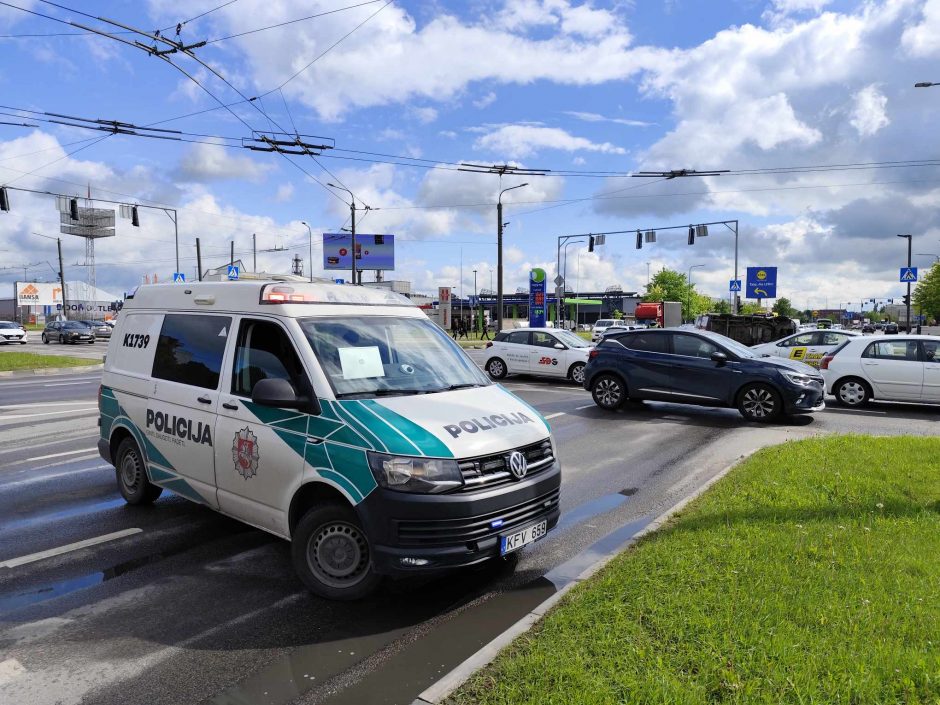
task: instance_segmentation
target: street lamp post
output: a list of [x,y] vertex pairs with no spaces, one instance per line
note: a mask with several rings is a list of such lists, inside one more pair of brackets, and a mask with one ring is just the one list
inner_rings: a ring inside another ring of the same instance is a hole
[[[910,333],[911,327],[911,303],[910,299],[911,293],[911,286],[909,280],[907,283],[906,310],[906,332]],[[907,257],[907,266],[909,269],[912,265],[912,234],[897,234],[898,238],[907,238],[907,248],[908,252]]]
[[477,269],[473,270],[474,280],[474,306],[471,313],[472,325],[474,332],[479,332],[478,327],[478,323],[479,317],[478,313],[479,303],[477,289]]
[[914,253],[918,256],[930,256],[935,258],[935,263],[940,261],[940,254],[932,253]]
[[312,276],[313,268],[312,241],[312,231],[309,225],[305,221],[301,221],[304,226],[308,229],[309,260],[309,281],[312,282],[313,280],[313,274]]
[[503,322],[503,213],[501,199],[503,194],[508,191],[526,186],[529,183],[523,183],[518,185],[504,189],[499,194],[497,208],[497,222],[498,220],[497,244],[497,331],[502,330]]
[[352,284],[357,286],[358,282],[357,275],[356,252],[356,207],[354,194],[347,188],[333,184],[328,182],[327,185],[333,188],[347,192],[350,196],[351,226],[350,230],[351,234],[351,247],[350,251],[351,257],[351,266]]
[[691,281],[691,273],[692,269],[697,268],[705,267],[705,264],[695,264],[690,266],[688,271],[687,280],[688,293],[687,294],[687,316],[691,321],[691,298],[692,294]]
[[918,82],[914,84],[914,88],[925,88],[935,86],[940,86],[940,82]]

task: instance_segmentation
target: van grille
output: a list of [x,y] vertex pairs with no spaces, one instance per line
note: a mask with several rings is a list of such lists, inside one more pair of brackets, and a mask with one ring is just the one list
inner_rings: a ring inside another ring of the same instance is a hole
[[560,490],[557,488],[538,497],[508,508],[469,518],[437,520],[401,520],[397,522],[399,544],[404,547],[444,547],[475,543],[523,526],[558,507]]
[[516,449],[524,454],[528,463],[527,477],[534,475],[550,467],[554,463],[551,441],[547,439],[538,443],[497,454],[462,460],[458,464],[465,483],[460,491],[464,492],[510,484],[517,481],[509,470],[509,456]]

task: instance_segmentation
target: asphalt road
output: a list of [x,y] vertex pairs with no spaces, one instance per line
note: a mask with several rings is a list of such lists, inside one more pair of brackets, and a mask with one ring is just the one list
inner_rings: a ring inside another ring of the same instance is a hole
[[109,340],[105,338],[99,338],[92,344],[85,343],[73,344],[61,344],[57,342],[51,342],[47,344],[42,344],[40,331],[28,331],[28,344],[8,344],[0,345],[0,356],[5,352],[26,352],[49,355],[62,355],[94,359],[101,359],[106,354]]
[[112,469],[97,458],[95,397],[99,376],[90,373],[49,378],[0,380],[0,567],[7,561],[115,532],[129,532],[123,538],[0,570],[0,702],[13,704],[76,703],[410,703],[422,690],[555,590],[554,578],[591,545],[627,523],[639,527],[747,452],[768,444],[820,433],[935,434],[940,408],[878,403],[859,411],[834,409],[771,427],[744,423],[736,411],[647,403],[611,415],[595,407],[587,393],[575,386],[513,377],[505,385],[539,409],[552,423],[563,467],[562,518],[558,529],[520,554],[515,562],[430,581],[389,584],[371,600],[354,604],[327,603],[306,593],[290,567],[288,544],[167,493],[152,508],[125,507],[116,489]]

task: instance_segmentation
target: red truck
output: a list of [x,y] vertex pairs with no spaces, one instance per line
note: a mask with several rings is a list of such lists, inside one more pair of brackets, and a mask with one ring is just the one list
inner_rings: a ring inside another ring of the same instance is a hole
[[645,324],[649,327],[656,328],[678,327],[682,322],[682,304],[678,302],[670,302],[645,302],[637,304],[634,317],[637,324]]

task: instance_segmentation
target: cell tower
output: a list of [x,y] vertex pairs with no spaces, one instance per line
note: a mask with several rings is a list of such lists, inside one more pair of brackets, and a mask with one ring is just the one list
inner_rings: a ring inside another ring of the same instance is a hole
[[115,236],[115,210],[109,209],[93,208],[89,187],[88,198],[82,199],[85,205],[79,205],[79,199],[62,196],[56,196],[56,203],[60,216],[60,233],[85,238],[85,265],[87,269],[87,282],[90,288],[89,295],[93,297],[96,287],[95,244],[96,239]]

